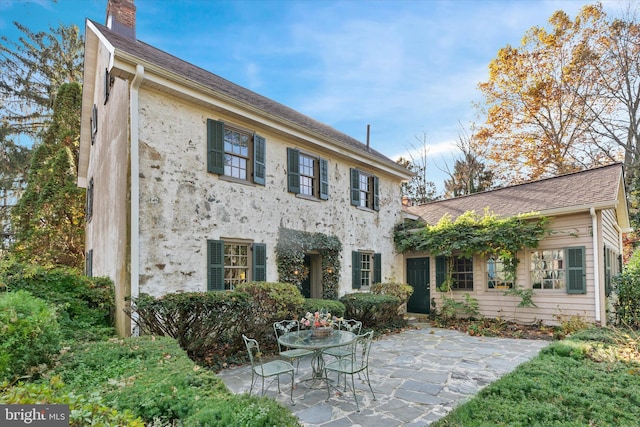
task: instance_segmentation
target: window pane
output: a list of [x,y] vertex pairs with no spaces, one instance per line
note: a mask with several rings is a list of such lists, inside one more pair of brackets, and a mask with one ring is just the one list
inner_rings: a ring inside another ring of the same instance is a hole
[[249,145],[252,138],[248,135],[231,129],[225,129],[224,145],[225,155],[224,175],[240,179],[246,180],[248,175],[247,167],[249,163]]
[[531,252],[530,275],[533,289],[554,289],[558,290],[565,289],[566,285],[565,273],[564,269],[565,265],[564,261],[565,255],[564,249],[555,249],[553,250],[541,250]]
[[225,243],[224,248],[224,267],[225,289],[232,290],[237,284],[245,282],[248,276],[249,263],[248,250],[249,249],[248,245],[242,244]]

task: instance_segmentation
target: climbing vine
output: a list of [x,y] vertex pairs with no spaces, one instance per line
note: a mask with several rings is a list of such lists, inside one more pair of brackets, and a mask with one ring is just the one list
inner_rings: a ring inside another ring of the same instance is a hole
[[449,216],[445,216],[435,225],[407,222],[397,225],[394,231],[394,242],[397,250],[401,253],[413,251],[418,252],[428,252],[433,255],[450,257],[455,254],[463,257],[470,258],[474,255],[484,255],[493,254],[497,255],[502,259],[506,272],[515,280],[516,270],[518,262],[517,253],[525,248],[536,248],[541,240],[548,232],[548,219],[544,217],[535,217],[533,213],[506,218],[500,218],[487,210],[482,217],[471,211],[466,212],[453,221]]
[[302,282],[308,277],[309,272],[304,265],[305,254],[311,252],[319,254],[322,259],[322,285],[323,299],[338,299],[338,293],[341,264],[340,256],[342,249],[342,245],[337,237],[317,232],[313,233],[289,229],[280,228],[278,242],[275,249],[276,253],[276,261],[280,282],[291,283],[302,289]]

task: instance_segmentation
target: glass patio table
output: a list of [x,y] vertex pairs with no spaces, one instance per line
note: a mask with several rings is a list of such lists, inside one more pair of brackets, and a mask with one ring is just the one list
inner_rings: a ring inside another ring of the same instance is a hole
[[[313,329],[302,330],[290,332],[283,335],[278,338],[280,344],[288,347],[312,350],[313,354],[311,362],[312,371],[312,375],[310,379],[312,382],[307,391],[311,390],[318,383],[325,381],[329,387],[328,379],[324,375],[324,369],[325,363],[323,357],[323,351],[330,348],[348,345],[354,342],[356,338],[355,334],[351,332],[342,330],[334,330],[327,336],[317,337],[313,336]],[[305,391],[303,398],[307,395]]]

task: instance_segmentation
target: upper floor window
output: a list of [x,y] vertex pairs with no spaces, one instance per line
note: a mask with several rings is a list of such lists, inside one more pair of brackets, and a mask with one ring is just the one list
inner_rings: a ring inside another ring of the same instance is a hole
[[375,176],[354,168],[350,169],[351,183],[351,204],[357,206],[378,211],[379,209],[379,179]]
[[233,241],[209,240],[207,243],[208,281],[207,286],[208,290],[233,290],[236,285],[249,281],[266,281],[266,245],[244,241]]
[[508,278],[508,274],[505,270],[504,261],[495,255],[490,255],[487,261],[487,281],[488,289],[509,289],[513,288],[513,279]]
[[352,269],[353,275],[352,288],[356,289],[369,287],[372,283],[381,283],[381,255],[382,254],[364,251],[352,251]]
[[531,251],[530,256],[530,276],[533,289],[538,289],[561,290],[566,289],[567,293],[586,293],[585,262],[585,247],[574,247],[572,248],[552,249]]
[[253,182],[264,186],[266,175],[266,140],[257,134],[227,126],[223,122],[207,119],[207,164],[209,172],[239,180]]
[[287,148],[287,159],[288,191],[297,194],[317,198],[324,200],[328,200],[328,165],[327,160],[321,158],[292,148]]

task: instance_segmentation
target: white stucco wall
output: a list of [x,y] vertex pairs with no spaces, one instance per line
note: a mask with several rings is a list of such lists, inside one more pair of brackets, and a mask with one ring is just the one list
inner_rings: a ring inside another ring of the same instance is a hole
[[130,294],[130,279],[128,271],[129,237],[128,233],[129,201],[129,129],[126,125],[129,115],[129,84],[127,80],[115,77],[108,101],[105,104],[104,91],[104,71],[108,64],[109,52],[100,43],[98,52],[96,69],[101,71],[95,74],[93,103],[97,106],[98,116],[97,133],[94,144],[90,148],[87,182],[94,180],[93,217],[86,223],[86,251],[93,251],[92,268],[94,276],[108,276],[114,281],[116,297],[116,328],[122,336],[128,334],[130,329],[128,319],[122,313],[125,306],[125,299]]
[[[313,147],[273,129],[257,123],[222,115],[216,111],[143,87],[140,92],[140,292],[158,295],[179,291],[205,291],[207,286],[206,243],[208,239],[244,239],[267,244],[267,281],[278,281],[274,253],[280,227],[337,236],[343,246],[340,295],[351,291],[351,250],[367,250],[382,254],[382,278],[402,280],[402,257],[396,254],[393,247],[392,232],[394,224],[400,221],[401,201],[400,180],[366,164],[357,164],[347,157],[340,158],[320,146]],[[206,157],[207,135],[205,121],[209,118],[245,128],[266,138],[266,186],[233,182],[207,172]],[[329,201],[308,200],[287,192],[287,147],[296,148],[321,156],[329,161]],[[380,177],[380,211],[362,210],[349,204],[349,170],[352,166]]]

